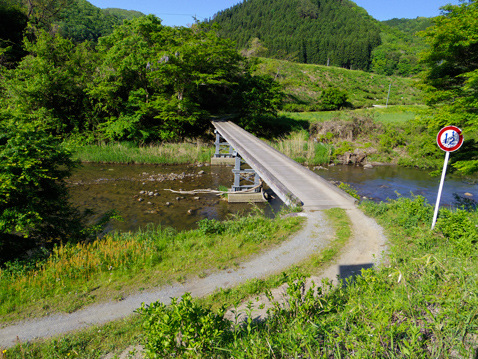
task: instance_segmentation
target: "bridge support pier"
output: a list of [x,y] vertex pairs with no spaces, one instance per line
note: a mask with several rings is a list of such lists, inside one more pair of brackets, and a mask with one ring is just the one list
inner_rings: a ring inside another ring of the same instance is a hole
[[239,154],[227,140],[222,136],[218,130],[215,130],[216,139],[215,144],[215,153],[211,160],[211,165],[234,165],[234,169],[232,171],[234,175],[234,183],[231,190],[233,191],[228,194],[228,202],[264,202],[266,201],[262,192],[262,185],[260,177],[253,168],[242,168],[246,163]]
[[233,148],[221,135],[216,129],[214,132],[216,134],[215,149],[215,153],[211,160],[211,165],[235,165],[235,157],[237,153]]
[[[241,191],[250,189],[254,189],[254,192],[260,192],[261,186],[260,178],[253,168],[249,168],[243,169],[242,167],[245,162],[238,153],[235,159],[235,166],[232,172],[234,173],[234,183],[232,187],[233,192]],[[244,184],[240,182],[245,182],[250,184]]]

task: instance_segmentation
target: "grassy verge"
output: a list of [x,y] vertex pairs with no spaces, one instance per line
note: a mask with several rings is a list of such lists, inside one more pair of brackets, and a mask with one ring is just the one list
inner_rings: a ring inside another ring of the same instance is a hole
[[[391,243],[388,262],[374,269],[363,270],[361,275],[339,287],[326,287],[316,295],[302,290],[303,275],[288,275],[290,301],[284,305],[278,304],[270,310],[271,319],[256,323],[248,321],[242,326],[224,325],[217,316],[213,323],[211,312],[194,306],[188,307],[200,316],[193,321],[197,335],[194,339],[182,337],[184,346],[173,345],[162,357],[235,358],[349,358],[475,358],[478,345],[478,244],[478,212],[441,210],[434,232],[429,229],[434,209],[420,197],[412,199],[405,198],[380,204],[366,203],[362,205],[365,212],[375,217],[384,227]],[[28,358],[67,357],[96,358],[107,351],[138,343],[146,336],[176,333],[166,320],[162,325],[139,332],[140,318],[134,317],[128,320],[37,344],[31,344],[9,349],[4,358]],[[201,341],[201,327],[210,333],[210,327],[201,326],[201,322],[218,329],[211,345]],[[224,304],[238,299],[216,294],[208,303]],[[253,293],[258,286],[250,284],[241,291]],[[187,350],[188,345],[195,345],[195,351]],[[174,308],[184,309],[180,301]],[[261,285],[259,291],[266,289],[268,285]]]
[[[56,338],[32,343],[23,343],[7,350],[4,354],[0,354],[1,359],[19,358],[100,358],[109,353],[120,353],[130,346],[144,343],[144,332],[142,328],[142,317],[134,315],[123,320],[116,321],[100,326],[94,326],[90,328]],[[325,212],[337,234],[326,249],[317,255],[313,255],[309,260],[305,261],[298,266],[277,275],[264,279],[251,280],[240,286],[226,290],[220,290],[207,297],[197,300],[205,307],[219,308],[219,304],[233,305],[248,298],[280,285],[287,281],[299,268],[302,273],[316,274],[335,257],[351,235],[350,220],[342,209],[332,209]]]
[[135,233],[110,234],[91,243],[56,247],[48,257],[42,261],[31,261],[8,263],[0,271],[0,314],[2,323],[20,319],[43,316],[55,312],[72,312],[88,304],[111,300],[120,300],[131,292],[144,290],[167,283],[184,280],[191,276],[207,276],[211,271],[237,266],[240,260],[280,242],[300,227],[301,219],[297,217],[271,220],[263,217],[260,213],[223,222],[204,219],[199,222],[199,229],[181,232],[168,229],[150,227],[146,230]]
[[[296,358],[300,357],[319,358],[466,358],[475,357],[478,344],[478,260],[478,212],[452,211],[443,209],[434,231],[430,230],[433,208],[420,197],[412,199],[401,199],[383,204],[365,203],[362,208],[385,226],[392,243],[389,262],[377,268],[365,270],[358,276],[337,287],[325,285],[316,293],[303,290],[304,276],[297,274],[288,278],[288,303],[278,303],[269,310],[269,320],[256,323],[250,319],[243,325],[230,325],[208,311],[200,310],[183,298],[170,309],[157,307],[147,313],[146,323],[161,323],[161,328],[151,325],[144,335],[148,337],[146,351],[160,353],[165,357],[187,357],[187,350],[195,349],[195,357],[238,358]],[[184,308],[189,308],[201,317],[187,324],[197,336],[183,338],[183,345],[167,345],[153,339],[159,337],[168,337],[179,332],[168,319],[161,320],[159,315],[179,310],[178,318],[185,318]],[[211,333],[211,327],[217,330],[212,342],[204,341],[202,329]]]
[[205,144],[198,140],[196,143],[163,144],[159,145],[139,146],[127,142],[106,144],[94,145],[79,145],[71,144],[69,145],[74,153],[74,158],[84,162],[113,163],[157,164],[184,164],[200,162],[209,162],[214,153],[214,149],[212,146]]

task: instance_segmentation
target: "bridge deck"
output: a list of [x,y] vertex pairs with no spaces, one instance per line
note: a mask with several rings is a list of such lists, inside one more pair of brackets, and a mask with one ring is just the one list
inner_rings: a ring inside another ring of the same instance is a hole
[[297,199],[301,202],[305,210],[316,210],[332,208],[354,208],[356,200],[346,193],[314,173],[273,148],[240,127],[231,122],[213,121],[213,124],[220,133],[233,147],[240,155],[261,177],[285,203],[289,204]]

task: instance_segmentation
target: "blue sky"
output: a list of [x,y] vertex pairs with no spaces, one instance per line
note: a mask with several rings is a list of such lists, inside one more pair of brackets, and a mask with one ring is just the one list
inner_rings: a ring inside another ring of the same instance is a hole
[[[233,6],[239,3],[243,0],[137,0],[88,0],[94,5],[101,8],[114,7],[123,9],[140,11],[146,14],[154,14],[163,20],[163,25],[172,26],[185,26],[194,22],[192,17],[195,16],[200,20],[211,17],[217,12]],[[439,7],[450,3],[455,5],[459,4],[459,0],[354,0],[356,4],[366,9],[370,15],[379,20],[387,20],[393,18],[415,18],[419,16],[428,17],[436,16],[440,14]]]

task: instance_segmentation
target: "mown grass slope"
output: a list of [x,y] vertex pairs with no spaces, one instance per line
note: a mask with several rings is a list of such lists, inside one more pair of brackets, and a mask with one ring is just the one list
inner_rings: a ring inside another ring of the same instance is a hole
[[347,91],[350,105],[354,108],[370,107],[374,105],[386,105],[390,82],[392,84],[390,94],[389,105],[417,105],[423,103],[420,90],[415,87],[417,80],[410,78],[387,76],[329,66],[303,64],[273,59],[261,58],[256,71],[258,73],[271,75],[283,85],[287,96],[284,107],[284,111],[310,111],[319,109],[319,98],[322,91],[328,87],[335,87]]

